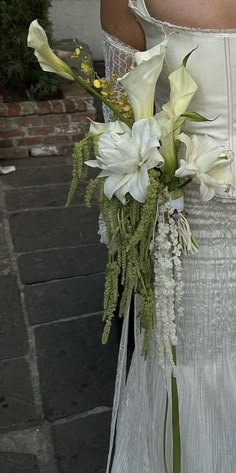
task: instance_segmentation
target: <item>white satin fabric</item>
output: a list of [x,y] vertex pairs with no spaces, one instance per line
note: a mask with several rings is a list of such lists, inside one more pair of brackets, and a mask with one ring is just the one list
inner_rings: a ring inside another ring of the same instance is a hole
[[[224,199],[220,197],[206,203],[200,202],[198,189],[193,186],[186,192],[185,201],[192,230],[201,243],[198,255],[183,257],[183,276],[185,285],[184,304],[184,317],[177,321],[179,343],[177,349],[177,380],[180,404],[180,422],[182,449],[182,473],[236,473],[236,467],[236,190]],[[169,98],[168,75],[180,65],[185,55],[192,49],[198,47],[189,59],[188,68],[198,85],[199,89],[189,109],[216,120],[197,124],[188,122],[186,133],[207,134],[236,152],[236,30],[219,31],[194,29],[176,26],[158,21],[150,17],[143,0],[136,0],[131,5],[146,34],[148,48],[162,41],[165,33],[172,32],[163,71],[158,84],[156,100],[158,109]],[[165,380],[159,367],[156,350],[153,345],[146,362],[140,355],[142,342],[137,320],[135,331],[136,345],[127,381],[125,377],[128,318],[124,324],[117,378],[113,417],[113,432],[116,424],[116,438],[111,473],[166,473],[163,456],[163,438],[166,398],[166,393],[170,391],[170,379]],[[167,459],[167,473],[172,473],[172,445],[171,408],[170,399],[166,429]],[[235,179],[236,174],[236,157],[231,167]]]

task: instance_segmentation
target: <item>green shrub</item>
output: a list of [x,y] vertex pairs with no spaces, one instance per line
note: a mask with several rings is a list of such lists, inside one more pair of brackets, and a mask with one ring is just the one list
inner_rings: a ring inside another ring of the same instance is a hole
[[51,43],[51,24],[49,20],[49,16],[50,0],[0,0],[0,82],[1,86],[20,91],[21,93],[34,96],[39,99],[56,96],[59,90],[59,83],[57,77],[46,73],[42,71],[34,55],[33,50],[27,47],[27,38],[29,25],[34,19],[38,19],[39,23],[43,26]]

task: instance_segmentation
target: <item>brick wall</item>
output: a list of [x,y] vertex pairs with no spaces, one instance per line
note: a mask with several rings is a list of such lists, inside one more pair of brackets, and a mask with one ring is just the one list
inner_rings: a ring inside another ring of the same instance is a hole
[[95,119],[96,112],[93,103],[93,99],[83,92],[78,95],[64,98],[60,100],[36,101],[30,101],[0,104],[0,159],[17,158],[24,158],[32,156],[64,155],[71,153],[74,142],[82,140],[89,127],[89,122],[87,118]]

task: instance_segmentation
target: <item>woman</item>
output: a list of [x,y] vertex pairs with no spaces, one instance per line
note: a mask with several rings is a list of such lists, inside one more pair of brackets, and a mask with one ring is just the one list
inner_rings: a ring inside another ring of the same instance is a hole
[[[201,202],[194,186],[186,192],[185,205],[191,226],[200,243],[198,255],[183,257],[183,274],[185,286],[184,303],[184,317],[177,321],[179,343],[177,349],[177,382],[179,395],[180,425],[182,456],[182,473],[235,473],[236,469],[236,261],[236,190],[224,198],[218,197],[207,203]],[[134,50],[149,48],[162,41],[165,34],[171,33],[164,66],[159,82],[156,104],[158,109],[169,100],[168,75],[179,66],[187,53],[196,48],[189,60],[188,69],[198,85],[198,91],[191,104],[191,109],[215,120],[202,123],[188,122],[186,129],[187,134],[209,135],[232,151],[234,159],[231,169],[236,187],[236,6],[235,0],[133,0],[128,7],[128,0],[101,0],[102,25],[105,32],[104,39],[107,74],[117,72],[121,76],[131,63]],[[114,459],[112,463],[112,473],[164,473],[172,471],[172,460],[170,455],[165,466],[163,451],[163,427],[165,423],[166,392],[170,388],[165,383],[156,357],[151,354],[146,362],[139,354],[139,339],[136,344],[127,382],[123,390],[118,411]],[[171,418],[166,419],[166,437],[167,451],[171,451]],[[114,414],[112,434],[116,420]],[[115,412],[118,404],[115,399]]]

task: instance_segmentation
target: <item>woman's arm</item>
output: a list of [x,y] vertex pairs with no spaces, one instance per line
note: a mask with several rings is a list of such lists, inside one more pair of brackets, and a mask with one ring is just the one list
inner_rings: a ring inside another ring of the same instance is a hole
[[129,45],[136,49],[141,50],[145,50],[145,40],[144,33],[140,25],[131,11],[128,6],[128,0],[101,0],[101,21],[102,27],[105,31],[123,41],[124,43]]

